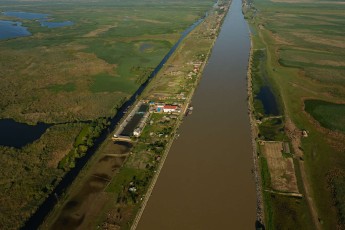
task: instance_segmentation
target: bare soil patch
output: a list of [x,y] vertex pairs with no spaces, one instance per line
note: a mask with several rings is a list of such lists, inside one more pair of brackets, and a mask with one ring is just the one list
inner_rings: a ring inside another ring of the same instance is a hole
[[98,35],[108,31],[109,30],[113,28],[117,27],[117,25],[107,25],[105,26],[100,28],[92,31],[88,33],[85,35],[83,36],[86,37],[96,37]]
[[284,158],[282,154],[283,146],[283,142],[262,142],[262,147],[261,147],[266,158],[268,163],[268,167],[270,172],[271,177],[272,187],[275,190],[286,192],[291,192],[298,193],[297,181],[295,173],[294,166],[292,158]]
[[[126,146],[114,144],[110,141],[103,149],[103,154],[93,166],[85,180],[81,182],[76,190],[71,193],[71,198],[66,201],[63,206],[59,214],[59,215],[50,229],[90,229],[95,225],[95,221],[106,204],[112,200],[104,190],[111,180],[116,174],[126,158],[128,150]],[[114,157],[106,155],[112,153],[119,155],[121,157]]]

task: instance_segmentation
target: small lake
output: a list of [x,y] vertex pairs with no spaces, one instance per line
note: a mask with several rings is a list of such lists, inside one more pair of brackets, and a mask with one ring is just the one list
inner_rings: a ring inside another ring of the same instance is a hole
[[140,52],[144,52],[154,47],[154,45],[149,43],[143,43],[140,47],[140,49],[139,47]]
[[21,22],[9,21],[0,20],[0,40],[5,39],[9,39],[19,37],[30,36],[31,34],[27,29],[26,27],[23,27]]
[[73,25],[74,23],[70,21],[58,22],[42,21],[40,21],[41,26],[51,28],[55,28],[69,26]]
[[39,123],[36,125],[30,125],[23,123],[19,123],[11,119],[0,119],[0,145],[18,148],[21,148],[28,144],[29,144],[36,140],[40,138],[43,134],[51,125],[43,123]]
[[258,99],[262,102],[265,114],[269,115],[273,115],[275,116],[280,115],[280,113],[277,102],[275,96],[271,90],[269,86],[262,86],[260,89],[259,93],[257,94],[256,99]]
[[[2,13],[3,15],[19,19],[30,20],[35,20],[39,21],[39,22],[42,27],[55,28],[70,26],[74,24],[72,21],[66,21],[58,22],[50,21],[54,18],[51,18],[49,14],[22,12],[8,11]],[[26,36],[30,36],[31,34],[26,27],[23,27],[21,22],[0,20],[0,40],[4,39],[8,39]]]

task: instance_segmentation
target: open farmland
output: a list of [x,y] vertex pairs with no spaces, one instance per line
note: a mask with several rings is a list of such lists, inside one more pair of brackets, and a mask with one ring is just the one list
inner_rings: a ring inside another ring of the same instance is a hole
[[262,142],[262,147],[261,147],[265,157],[266,157],[271,177],[272,188],[278,191],[285,192],[298,193],[298,189],[294,166],[292,158],[283,158],[283,142]]
[[88,148],[92,147],[96,139],[108,124],[105,117],[113,116],[125,99],[129,98],[157,65],[178,39],[183,31],[201,17],[210,9],[214,2],[209,0],[170,1],[166,0],[94,1],[79,0],[75,1],[51,1],[47,0],[37,1],[15,0],[17,1],[0,1],[0,11],[20,11],[50,14],[54,21],[71,21],[74,25],[58,28],[41,27],[37,20],[18,19],[0,14],[0,20],[19,20],[31,32],[32,36],[0,41],[1,56],[0,61],[0,118],[11,118],[21,122],[33,124],[41,121],[53,124],[39,139],[20,149],[0,146],[0,155],[2,164],[0,172],[0,189],[2,196],[0,200],[0,229],[19,229],[59,182],[69,169],[75,166],[74,159],[83,156]]
[[[341,229],[345,227],[344,190],[344,183],[339,181],[344,180],[345,158],[345,136],[342,132],[343,128],[343,106],[345,102],[345,51],[344,47],[345,5],[343,1],[289,0],[256,0],[248,1],[245,9],[246,15],[251,27],[254,52],[260,51],[264,53],[264,71],[267,75],[270,83],[280,100],[283,111],[285,133],[292,142],[297,179],[301,192],[307,197],[308,208],[314,223],[314,228],[321,229]],[[265,197],[267,228],[274,229],[286,224],[296,229],[309,226],[311,219],[299,216],[293,225],[287,218],[273,214],[280,212],[282,203],[273,197]],[[303,207],[293,203],[287,206],[290,213],[302,213]],[[259,81],[254,78],[253,82],[255,90],[255,84]],[[301,135],[304,129],[305,134]]]

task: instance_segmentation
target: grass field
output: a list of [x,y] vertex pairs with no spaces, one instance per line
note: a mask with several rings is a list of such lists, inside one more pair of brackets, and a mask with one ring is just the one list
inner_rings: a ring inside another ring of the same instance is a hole
[[[107,1],[103,0],[91,1],[83,0],[70,1],[64,0],[54,1],[48,0],[34,1],[18,0],[12,1],[0,0],[1,11],[19,11],[50,14],[54,21],[73,21],[73,26],[54,28],[41,27],[39,21],[16,19],[0,14],[0,20],[10,20],[21,21],[31,32],[32,36],[0,41],[0,118],[10,118],[27,123],[47,122],[54,124],[39,140],[20,149],[9,148],[0,146],[2,164],[0,178],[1,191],[0,206],[5,208],[0,211],[0,229],[19,229],[59,181],[66,171],[58,168],[59,163],[74,149],[77,156],[84,151],[85,146],[78,145],[83,132],[93,128],[88,124],[77,121],[93,121],[100,117],[113,116],[118,108],[144,81],[178,39],[183,31],[197,20],[204,16],[215,2],[211,0],[164,1],[152,0]],[[93,135],[88,135],[83,141]]]
[[[343,200],[344,184],[336,182],[344,175],[345,161],[345,134],[333,130],[341,131],[343,124],[342,119],[344,112],[341,105],[345,103],[345,60],[344,39],[345,5],[340,1],[318,1],[314,0],[306,1],[300,0],[296,1],[282,0],[256,0],[247,2],[250,6],[245,9],[247,19],[251,26],[254,49],[265,50],[266,56],[264,69],[274,88],[280,94],[283,111],[283,120],[291,119],[298,131],[292,126],[285,126],[285,131],[295,142],[295,150],[303,152],[303,160],[296,158],[297,162],[302,161],[307,177],[304,186],[308,186],[316,211],[313,215],[321,229],[345,228],[344,218]],[[271,229],[278,229],[278,223],[284,223],[288,226],[293,226],[293,222],[281,215],[274,214],[283,211],[275,205],[283,203],[267,196],[266,202],[272,210],[266,219]],[[295,223],[301,223],[303,227],[312,226],[311,218],[303,218],[298,214]],[[301,213],[302,207],[296,204],[291,203],[285,207],[293,213]],[[308,137],[300,139],[297,134],[302,130],[307,130]],[[297,224],[295,229],[299,229]]]
[[305,103],[305,110],[323,126],[329,129],[334,130],[345,132],[345,104],[336,104],[318,100],[306,100]]

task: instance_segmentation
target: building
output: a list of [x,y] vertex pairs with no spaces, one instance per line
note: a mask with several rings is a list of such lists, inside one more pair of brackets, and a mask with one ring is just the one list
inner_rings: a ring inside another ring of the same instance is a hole
[[166,113],[170,113],[179,112],[179,110],[178,106],[174,105],[165,105],[163,108],[163,112]]
[[159,112],[163,112],[163,109],[165,105],[163,104],[156,104],[156,112],[161,113]]
[[140,128],[136,128],[133,132],[133,134],[135,137],[139,137],[141,133],[141,129]]

